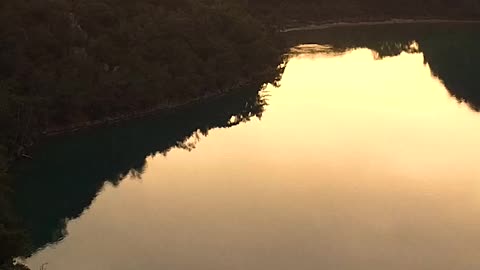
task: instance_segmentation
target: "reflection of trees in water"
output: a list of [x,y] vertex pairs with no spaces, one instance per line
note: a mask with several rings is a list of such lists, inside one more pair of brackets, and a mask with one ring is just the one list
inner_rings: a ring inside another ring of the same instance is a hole
[[[106,180],[113,185],[118,185],[120,181],[128,175],[139,178],[144,171],[146,157],[160,153],[165,155],[173,148],[193,149],[202,136],[208,135],[208,131],[215,128],[226,128],[246,122],[255,117],[261,117],[267,104],[267,96],[258,90],[263,87],[259,84],[248,88],[234,91],[226,95],[164,113],[160,116],[137,120],[115,126],[94,130],[84,131],[77,135],[60,137],[37,147],[34,160],[24,162],[17,167],[16,173],[19,180],[16,189],[16,202],[20,216],[23,217],[25,225],[31,234],[32,251],[60,240],[66,235],[66,225],[69,220],[79,217],[90,205],[104,185]],[[272,77],[271,82],[275,84],[280,79],[284,66],[280,66]]]
[[[21,178],[16,189],[16,201],[20,215],[24,217],[26,226],[31,233],[34,250],[62,239],[66,234],[66,224],[68,220],[79,217],[90,205],[104,185],[106,179],[115,186],[127,175],[140,178],[145,168],[145,158],[158,153],[165,154],[174,147],[192,150],[201,137],[208,135],[208,131],[214,128],[226,128],[246,122],[255,117],[261,117],[267,103],[267,97],[257,90],[261,87],[257,86],[252,88],[234,92],[207,102],[187,106],[159,117],[154,117],[92,131],[85,131],[78,135],[55,138],[54,142],[39,146],[34,159],[18,166],[17,175]],[[297,47],[292,51],[292,55],[322,53],[340,54],[355,48],[368,48],[377,52],[376,58],[380,58],[398,55],[403,52],[422,52],[434,75],[440,78],[453,96],[467,103],[476,110],[480,110],[480,94],[474,80],[477,73],[474,64],[480,57],[476,45],[480,44],[477,25],[445,25],[424,24],[420,25],[383,25],[363,27],[344,27],[318,31],[290,32],[287,36],[292,46],[299,44],[328,44],[328,46],[309,46]],[[283,64],[271,80],[277,85],[283,71]]]
[[[480,36],[477,31],[477,35],[461,33],[452,33],[451,37],[440,40],[431,39],[422,41],[422,47],[426,63],[428,63],[434,75],[441,79],[451,95],[461,102],[466,102],[474,111],[480,111],[480,91],[479,78],[480,72],[477,66],[480,62],[480,55],[479,46]],[[441,43],[443,46],[437,46],[437,43]]]
[[442,80],[451,95],[461,102],[466,102],[473,110],[480,111],[480,88],[476,80],[480,73],[476,65],[480,60],[480,24],[466,24],[460,23],[438,24],[426,23],[422,24],[379,25],[364,27],[340,27],[315,31],[307,31],[291,32],[286,35],[292,46],[299,44],[328,44],[328,46],[307,46],[297,47],[292,51],[292,55],[318,53],[340,54],[356,48],[367,48],[375,51],[375,58],[380,59],[385,57],[396,56],[404,52],[422,52],[426,63],[430,67],[432,74]]

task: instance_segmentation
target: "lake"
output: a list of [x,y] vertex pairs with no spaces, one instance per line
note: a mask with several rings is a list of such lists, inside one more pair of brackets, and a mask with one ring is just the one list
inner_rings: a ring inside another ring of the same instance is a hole
[[153,117],[49,139],[36,147],[33,161],[24,161],[15,170],[20,180],[17,187],[16,204],[32,239],[32,256],[22,260],[33,269],[44,267],[49,270],[206,269],[291,270],[415,269],[475,270],[480,268],[480,170],[478,155],[480,148],[480,92],[477,63],[480,58],[480,24],[425,24],[340,27],[315,31],[299,31],[286,34],[291,48],[279,86],[267,85],[262,89],[241,89],[230,94]]

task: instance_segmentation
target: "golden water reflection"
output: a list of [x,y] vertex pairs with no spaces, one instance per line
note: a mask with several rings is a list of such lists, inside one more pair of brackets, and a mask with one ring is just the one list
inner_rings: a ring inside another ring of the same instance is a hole
[[260,269],[328,269],[342,270],[355,269],[441,269],[471,270],[480,268],[480,168],[477,157],[480,146],[480,115],[450,97],[442,82],[432,76],[420,53],[406,54],[377,60],[373,51],[360,49],[339,55],[310,50],[305,54],[299,53],[289,61],[279,88],[268,87],[269,104],[263,118],[233,128],[213,130],[199,142],[195,151],[172,150],[166,157],[159,155],[149,159],[141,180],[125,180],[117,188],[107,184],[85,215],[68,223],[68,236],[59,244],[45,248],[26,261],[34,270],[42,264],[48,262],[48,269],[96,270],[115,269]]

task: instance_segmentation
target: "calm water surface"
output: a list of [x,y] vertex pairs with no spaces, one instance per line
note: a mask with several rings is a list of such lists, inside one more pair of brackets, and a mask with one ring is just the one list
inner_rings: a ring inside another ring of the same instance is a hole
[[[111,155],[106,158],[84,147],[74,139],[57,142],[48,153],[69,164],[58,162],[56,170],[35,181],[58,181],[47,190],[23,193],[39,199],[20,203],[37,228],[38,251],[24,261],[34,270],[48,262],[47,270],[214,269],[284,270],[329,269],[442,269],[471,270],[480,268],[480,114],[475,111],[475,98],[464,89],[451,89],[448,85],[456,85],[450,77],[440,77],[446,72],[432,70],[435,63],[428,55],[428,43],[411,40],[403,44],[400,52],[385,56],[366,46],[337,50],[327,43],[302,45],[294,48],[278,88],[269,85],[254,99],[262,108],[242,118],[234,113],[225,113],[225,125],[209,125],[209,131],[197,132],[189,139],[162,153],[158,147],[148,150],[136,160],[121,160],[122,153],[134,153],[143,146],[126,143],[136,136],[136,126],[125,127],[120,138],[110,131],[94,131],[84,135],[84,143],[94,142],[111,150]],[[184,118],[194,117],[194,111],[168,120],[168,129],[179,128]],[[154,140],[163,131],[157,133],[144,129],[139,141]],[[128,163],[111,175],[97,171]],[[41,161],[49,165],[31,165],[27,168],[54,166],[55,161]],[[97,182],[88,184],[93,173]],[[104,146],[116,140],[116,147]],[[71,152],[62,155],[56,148]],[[218,117],[220,113],[212,112],[210,118]],[[81,195],[82,185],[90,185]],[[460,76],[459,85],[467,82]]]

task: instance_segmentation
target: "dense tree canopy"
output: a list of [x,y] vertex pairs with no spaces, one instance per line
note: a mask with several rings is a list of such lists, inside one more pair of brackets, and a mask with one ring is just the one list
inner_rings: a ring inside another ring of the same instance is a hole
[[228,88],[259,78],[261,74],[276,67],[275,63],[279,58],[278,52],[263,26],[234,1],[108,0],[89,0],[85,1],[65,0],[32,1],[28,0],[11,0],[0,3],[0,34],[4,39],[0,46],[0,82],[1,104],[0,119],[2,127],[7,127],[10,132],[2,132],[0,140],[10,145],[29,145],[30,132],[77,122],[91,121],[118,114],[186,100]]

